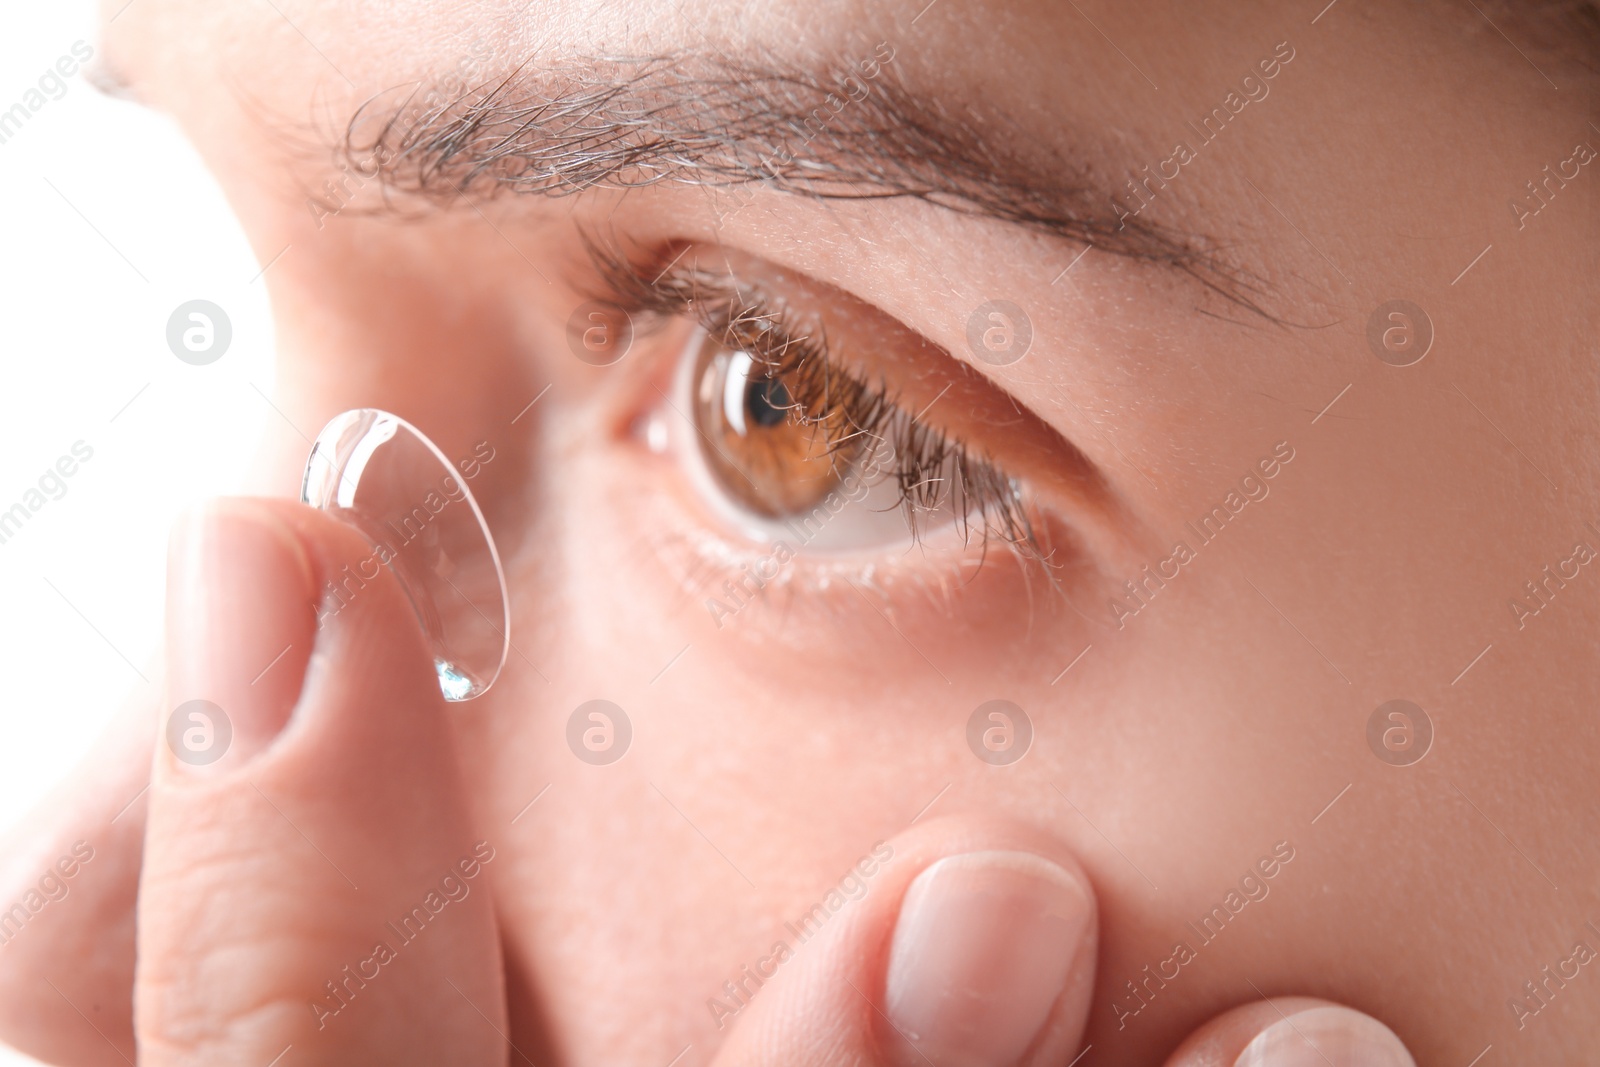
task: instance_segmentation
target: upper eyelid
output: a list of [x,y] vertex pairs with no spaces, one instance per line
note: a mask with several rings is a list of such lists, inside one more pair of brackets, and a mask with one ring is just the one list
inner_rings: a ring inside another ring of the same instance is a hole
[[[818,323],[802,334],[796,331],[791,304],[761,286],[745,281],[732,269],[717,274],[680,267],[682,249],[658,269],[653,266],[642,268],[630,258],[591,245],[590,252],[611,299],[619,299],[630,314],[641,312],[646,315],[645,330],[685,311],[691,312],[708,332],[723,328],[724,320],[717,302],[735,299],[747,307],[760,308],[789,344],[809,343],[821,352],[829,366],[839,366],[836,347],[828,340],[826,329]],[[706,290],[691,301],[683,298],[682,290],[661,283],[669,279],[678,280],[691,276],[706,283]],[[887,401],[915,420],[915,414],[900,400],[900,390],[879,379],[873,383],[883,390]],[[855,374],[862,382],[867,380],[866,373]],[[841,366],[840,373],[852,373]]]
[[[666,242],[651,249],[647,255],[629,255],[619,244],[584,234],[584,245],[599,282],[598,292],[588,286],[590,298],[617,303],[631,317],[641,313],[646,319],[642,333],[684,312],[686,304],[659,283],[681,267],[695,246],[693,242]],[[1009,418],[1003,422],[991,418],[984,425],[999,426],[1017,422],[1034,424],[1075,455],[1078,465],[1093,469],[1093,463],[1065,437],[1000,387],[975,372],[941,346],[875,308],[871,310],[947,362],[951,376],[947,382],[1002,395]],[[722,261],[717,272],[696,271],[698,278],[726,277],[736,280],[732,290],[748,302],[760,302],[786,315],[793,326],[794,301],[771,292],[771,287],[752,279],[752,271],[738,269],[735,260],[749,256],[718,248]],[[884,380],[880,368],[855,367],[861,379]],[[922,411],[942,392],[931,387],[915,406]],[[888,392],[907,401],[912,401],[905,379]],[[943,420],[934,419],[928,424],[950,433]],[[731,291],[729,286],[723,285],[706,294],[712,296]],[[826,327],[819,322],[806,325],[826,335]],[[840,292],[857,303],[863,302]]]

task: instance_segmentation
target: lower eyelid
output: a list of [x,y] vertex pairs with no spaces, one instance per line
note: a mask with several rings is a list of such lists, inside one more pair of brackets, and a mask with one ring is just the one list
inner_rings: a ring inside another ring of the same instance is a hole
[[744,642],[757,656],[781,646],[786,656],[857,657],[863,670],[885,671],[902,659],[911,670],[922,667],[918,651],[977,627],[986,642],[1017,649],[1047,633],[1053,646],[1079,646],[1099,632],[1083,605],[1095,603],[1102,590],[1070,565],[1056,575],[1062,587],[1053,591],[1036,566],[1022,564],[995,550],[981,564],[971,551],[930,552],[926,546],[895,555],[873,557],[815,556],[720,536],[696,514],[694,503],[669,490],[640,503],[648,510],[648,568],[668,585],[673,618],[702,618],[721,640]]

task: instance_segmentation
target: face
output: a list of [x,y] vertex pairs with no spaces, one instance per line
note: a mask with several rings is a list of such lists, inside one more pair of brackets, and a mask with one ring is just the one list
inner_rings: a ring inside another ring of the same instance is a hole
[[[514,646],[501,679],[483,699],[453,707],[481,834],[498,848],[495,890],[511,978],[512,1040],[539,1063],[664,1062],[685,1045],[709,1060],[731,1007],[723,988],[880,842],[922,818],[972,812],[1042,827],[1081,855],[1101,897],[1101,976],[1088,1041],[1149,1062],[1206,1018],[1263,990],[1326,996],[1390,1020],[1421,1062],[1462,1062],[1519,1030],[1507,1004],[1600,913],[1593,878],[1597,593],[1593,157],[1585,52],[1526,12],[1435,6],[1160,5],[800,4],[484,2],[225,5],[142,0],[110,25],[105,55],[141,99],[178,117],[217,174],[267,269],[282,350],[274,480],[294,485],[308,435],[342,409],[381,406],[425,429],[448,455],[482,460],[472,485],[505,560]],[[1600,992],[1571,990],[1566,1021],[1515,1038],[1534,1060],[1589,1046],[1578,1021]],[[573,714],[596,698],[623,710],[608,723]],[[1132,991],[1149,968],[1168,977],[1157,997]]]

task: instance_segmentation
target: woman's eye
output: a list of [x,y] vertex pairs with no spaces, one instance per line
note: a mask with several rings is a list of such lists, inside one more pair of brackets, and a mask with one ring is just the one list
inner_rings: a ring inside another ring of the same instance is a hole
[[912,414],[892,382],[864,377],[855,368],[903,363],[907,352],[934,350],[926,341],[843,293],[832,294],[846,313],[829,316],[828,291],[790,279],[811,301],[806,307],[735,275],[724,263],[707,268],[680,252],[662,269],[601,250],[594,254],[611,299],[631,315],[644,315],[657,335],[680,344],[663,404],[634,422],[651,451],[671,454],[709,511],[752,542],[784,541],[796,552],[840,554],[902,550],[937,539],[944,553],[995,537],[1036,558],[1041,558],[1021,486],[982,455],[920,416],[955,385],[954,379]]
[[811,412],[800,399],[803,394],[795,372],[773,367],[760,355],[723,343],[699,328],[690,343],[691,375],[694,390],[693,407],[704,460],[725,493],[753,513],[776,521],[809,512],[840,487],[866,450],[864,437],[849,434],[837,412]]

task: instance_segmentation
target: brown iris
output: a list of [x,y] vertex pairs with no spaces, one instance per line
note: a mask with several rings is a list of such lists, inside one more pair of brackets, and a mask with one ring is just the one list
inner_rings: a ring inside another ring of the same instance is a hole
[[727,345],[706,333],[702,335],[694,372],[694,409],[706,460],[722,489],[748,509],[768,517],[779,518],[811,511],[836,487],[858,457],[859,445],[848,437],[839,412],[810,412],[805,403],[803,375],[797,370],[782,371],[747,351]]

